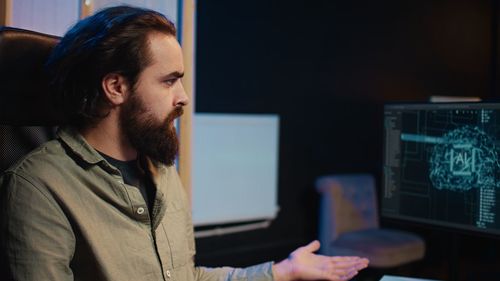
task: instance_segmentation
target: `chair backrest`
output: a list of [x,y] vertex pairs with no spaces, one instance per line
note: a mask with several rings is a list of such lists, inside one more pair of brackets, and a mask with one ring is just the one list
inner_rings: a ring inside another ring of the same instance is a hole
[[9,27],[0,27],[0,34],[0,170],[4,170],[22,156],[43,142],[54,137],[54,126],[65,124],[64,119],[54,108],[51,102],[47,78],[44,71],[44,65],[50,53],[59,40],[58,37],[21,29]]
[[0,30],[0,77],[1,81],[0,102],[0,124],[4,125],[19,126],[43,126],[60,124],[63,120],[61,116],[54,109],[50,100],[49,95],[48,81],[44,71],[44,65],[50,53],[59,40],[58,37],[26,30],[8,27],[2,27]]
[[316,183],[317,191],[321,194],[320,213],[320,242],[327,243],[335,239],[342,233],[379,227],[379,222],[374,177],[368,174],[347,174],[345,175],[332,175],[319,178]]

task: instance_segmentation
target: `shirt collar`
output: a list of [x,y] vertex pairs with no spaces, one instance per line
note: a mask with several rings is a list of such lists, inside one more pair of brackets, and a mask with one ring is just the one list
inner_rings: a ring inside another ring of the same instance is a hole
[[64,127],[59,129],[56,134],[59,138],[69,149],[81,159],[89,164],[96,164],[102,161],[105,161],[103,157],[91,146],[75,128],[71,127]]
[[[89,164],[97,164],[100,162],[106,163],[106,166],[111,166],[114,170],[115,168],[106,161],[102,155],[95,150],[75,128],[71,127],[63,127],[58,130],[56,134],[63,143],[76,155],[81,159]],[[142,165],[141,166],[146,169],[150,171],[153,179],[157,178],[159,170],[162,165],[146,157],[139,156]]]

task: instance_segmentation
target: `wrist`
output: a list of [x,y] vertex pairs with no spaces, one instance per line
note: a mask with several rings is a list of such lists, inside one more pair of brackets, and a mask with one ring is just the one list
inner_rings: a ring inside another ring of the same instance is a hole
[[274,278],[275,281],[290,281],[294,280],[293,275],[293,268],[289,259],[285,259],[277,263],[273,264],[272,266],[272,270]]

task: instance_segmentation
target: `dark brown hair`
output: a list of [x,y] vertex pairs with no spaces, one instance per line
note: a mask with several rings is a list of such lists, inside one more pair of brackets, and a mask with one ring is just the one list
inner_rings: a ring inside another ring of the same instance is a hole
[[64,114],[69,124],[78,127],[91,126],[108,114],[103,98],[103,92],[101,82],[104,76],[110,73],[116,73],[124,76],[130,86],[134,87],[141,72],[150,62],[150,55],[147,36],[152,32],[159,32],[175,36],[176,32],[174,25],[164,16],[158,12],[146,9],[127,6],[118,6],[105,9],[79,22],[70,29],[55,48],[47,63],[47,71],[50,78],[53,99],[56,105]]

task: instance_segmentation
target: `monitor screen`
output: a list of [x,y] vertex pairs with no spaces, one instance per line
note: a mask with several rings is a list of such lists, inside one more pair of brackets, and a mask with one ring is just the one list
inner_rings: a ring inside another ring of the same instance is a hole
[[426,103],[424,104],[390,104],[384,106],[384,145],[381,213],[383,217],[394,218],[459,229],[498,235],[500,231],[500,204],[500,178],[500,161],[499,157],[500,143],[500,103]]

